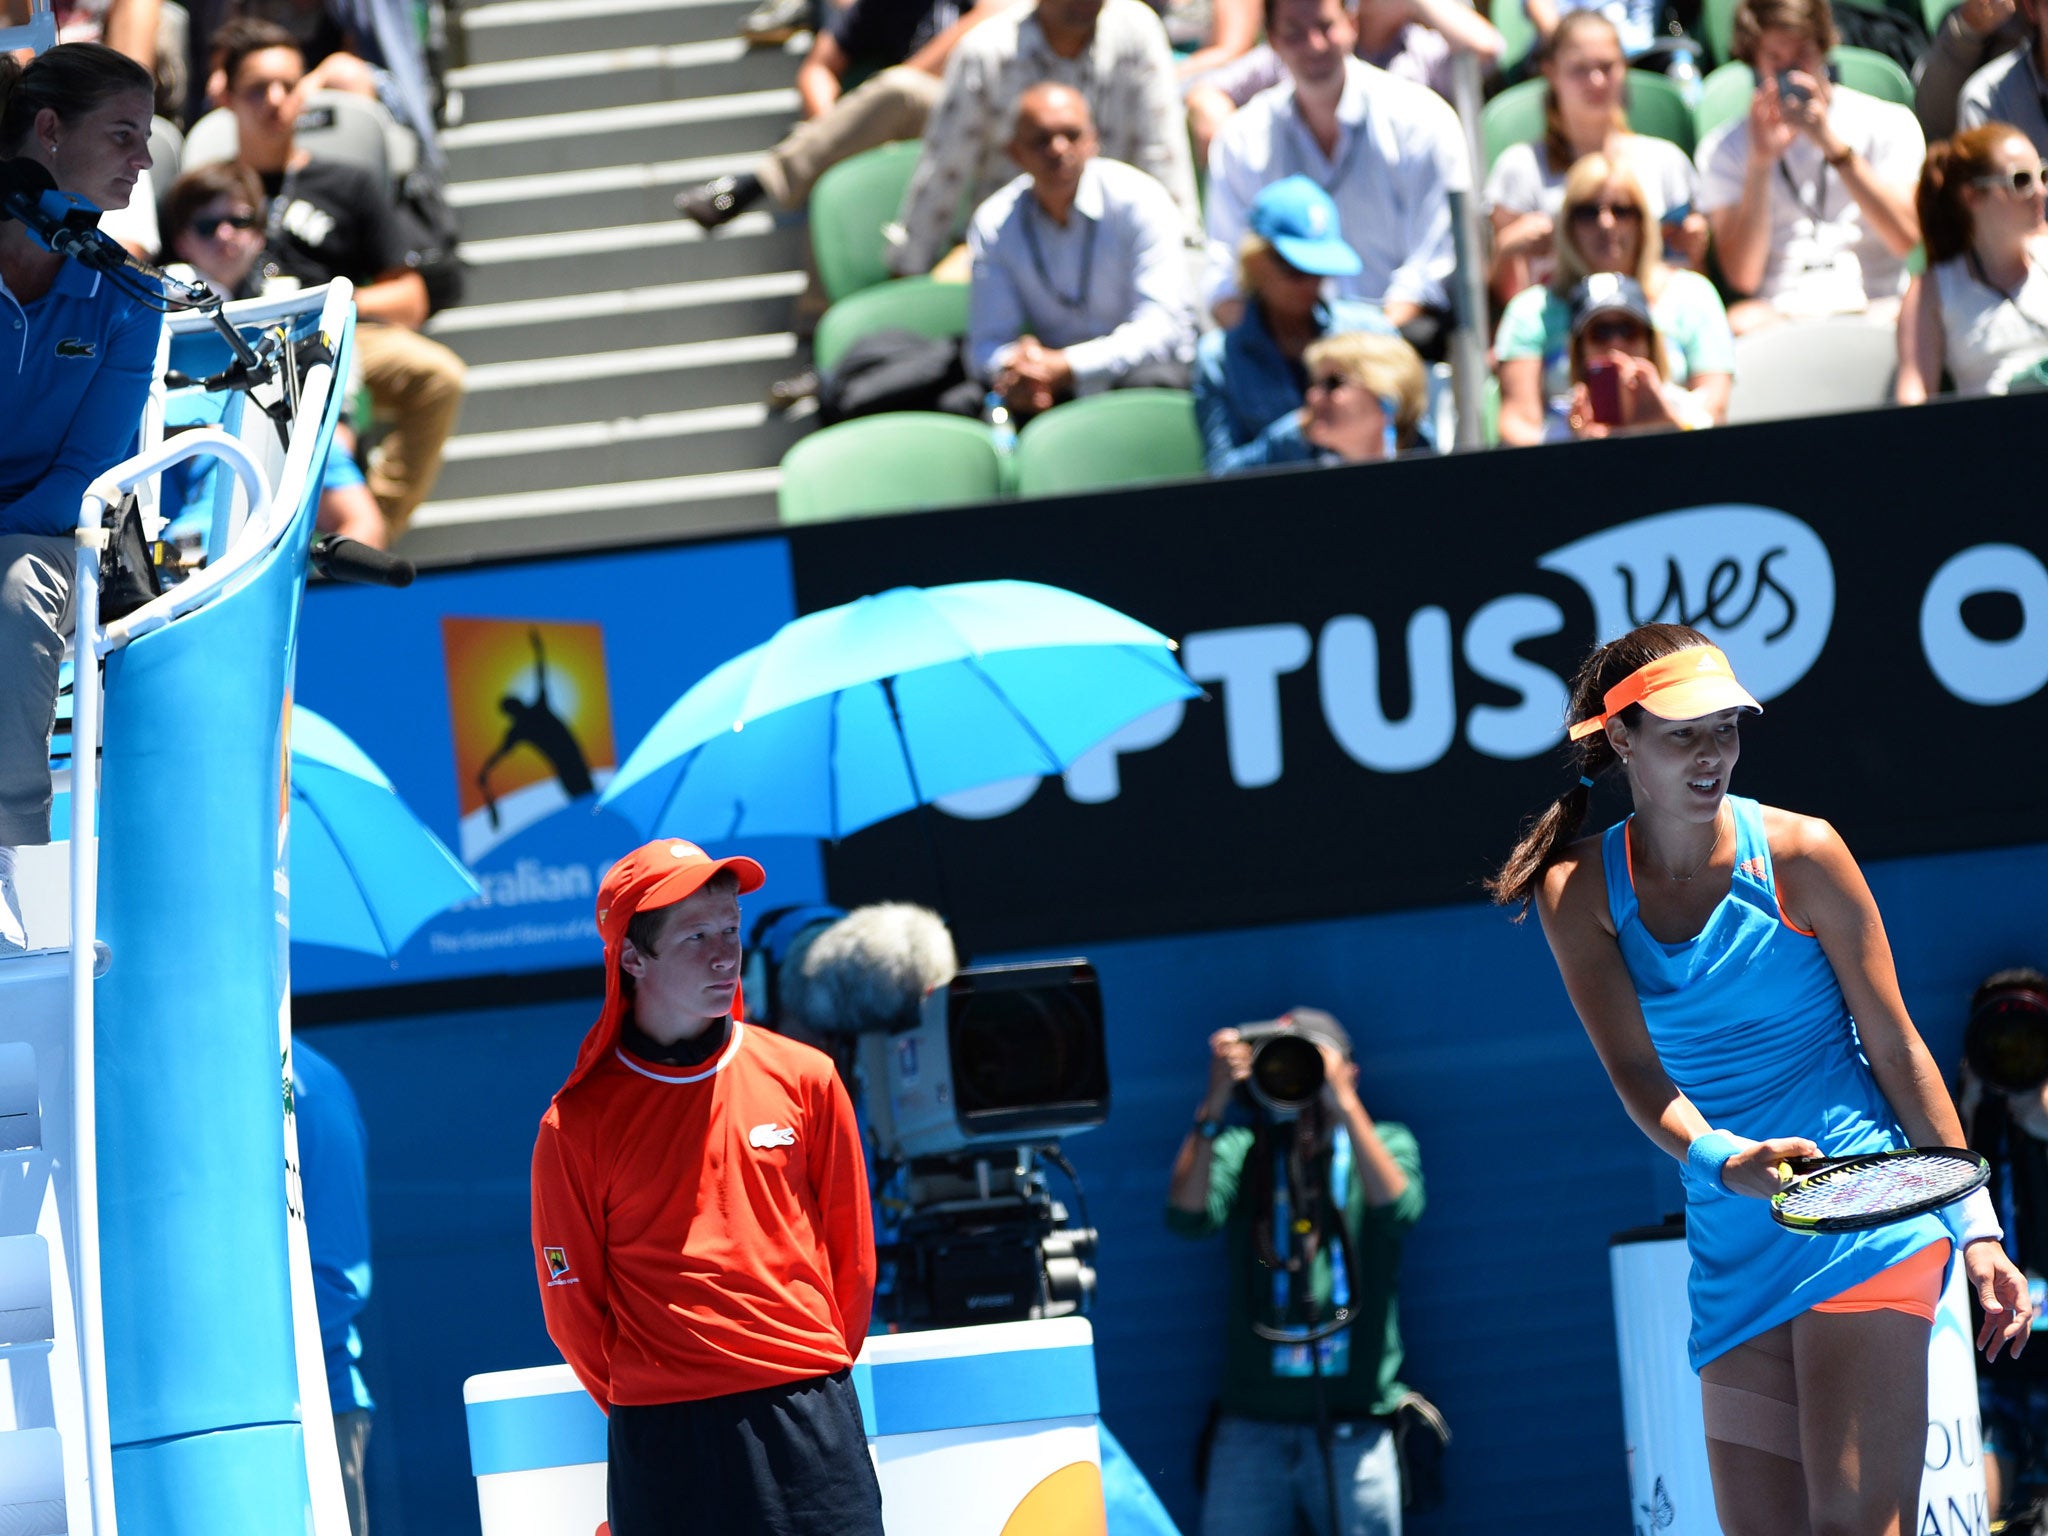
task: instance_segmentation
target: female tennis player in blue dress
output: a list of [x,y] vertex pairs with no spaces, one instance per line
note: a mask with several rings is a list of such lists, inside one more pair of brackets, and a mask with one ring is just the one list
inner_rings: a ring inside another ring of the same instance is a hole
[[[1805,1237],[1778,1227],[1768,1212],[1784,1159],[1965,1142],[1943,1082],[1905,1010],[1879,914],[1854,858],[1828,823],[1729,795],[1743,713],[1760,711],[1717,647],[1689,627],[1649,624],[1594,651],[1573,682],[1570,751],[1581,780],[1531,826],[1489,888],[1501,903],[1536,906],[1571,999],[1629,1114],[1652,1140],[1682,1162],[1691,1260],[1691,1361],[1700,1375],[1716,1506],[1726,1536],[1823,1531],[1888,1536],[1913,1530],[1926,1430],[1927,1338],[1950,1255],[1958,1249],[1986,1317],[1978,1347],[2019,1351],[2031,1329],[2025,1281],[1999,1246],[2000,1231],[1983,1192],[1941,1212],[1850,1235]],[[1635,811],[1602,835],[1577,840],[1592,780],[1609,771],[1626,779]]]

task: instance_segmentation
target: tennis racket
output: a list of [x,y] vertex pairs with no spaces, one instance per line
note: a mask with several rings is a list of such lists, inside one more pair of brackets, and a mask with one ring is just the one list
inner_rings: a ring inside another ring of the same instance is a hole
[[1946,1206],[1985,1186],[1990,1176],[1989,1162],[1973,1151],[1950,1148],[1912,1148],[1833,1159],[1802,1159],[1780,1164],[1780,1173],[1790,1181],[1770,1200],[1773,1219],[1793,1232],[1812,1235],[1860,1231],[1896,1222]]

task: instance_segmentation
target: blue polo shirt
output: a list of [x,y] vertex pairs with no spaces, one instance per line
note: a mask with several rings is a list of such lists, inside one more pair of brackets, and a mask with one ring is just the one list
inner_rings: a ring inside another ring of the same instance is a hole
[[0,533],[64,534],[76,526],[82,495],[89,482],[128,455],[134,442],[153,376],[162,317],[100,275],[67,260],[48,294],[23,305],[0,278],[0,447]]
[[328,1378],[331,1408],[337,1413],[374,1407],[359,1368],[362,1346],[354,1321],[368,1300],[371,1287],[371,1259],[367,1191],[367,1135],[354,1092],[337,1067],[298,1036],[292,1044],[293,1089],[303,1193],[316,1305]]

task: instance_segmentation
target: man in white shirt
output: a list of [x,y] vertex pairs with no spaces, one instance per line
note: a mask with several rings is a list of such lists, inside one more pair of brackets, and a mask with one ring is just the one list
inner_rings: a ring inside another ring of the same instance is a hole
[[1008,154],[1027,171],[977,208],[969,229],[972,274],[967,350],[968,372],[979,385],[1002,396],[1013,419],[1024,419],[1067,398],[1125,386],[1188,387],[1195,334],[1192,294],[1179,211],[1170,193],[1142,170],[1098,156],[1098,141],[1085,99],[1070,87],[1045,82],[1027,90],[1018,102]]
[[1454,110],[1431,90],[1363,63],[1354,56],[1356,24],[1342,0],[1265,0],[1268,40],[1288,71],[1288,80],[1257,96],[1227,121],[1210,150],[1208,197],[1208,263],[1202,294],[1221,325],[1232,324],[1243,306],[1236,288],[1237,255],[1251,205],[1262,188],[1289,175],[1305,175],[1329,192],[1338,207],[1342,238],[1363,258],[1359,274],[1334,281],[1336,295],[1377,303],[1397,326],[1406,328],[1450,306],[1448,284],[1456,265],[1447,193],[1470,190],[1471,172],[1464,133]]
[[1920,127],[1910,110],[1836,84],[1829,79],[1826,60],[1837,39],[1827,0],[1744,0],[1735,17],[1733,52],[1751,66],[1759,81],[1749,113],[1710,132],[1698,151],[1701,209],[1709,218],[1724,275],[1732,289],[1753,297],[1729,307],[1730,326],[1739,334],[1771,321],[1893,308],[1906,283],[1905,259],[1920,239],[1913,195],[1926,148]]
[[922,152],[891,236],[890,267],[898,276],[926,273],[949,251],[960,206],[977,206],[1018,175],[1003,140],[1015,104],[1035,82],[1052,81],[1076,89],[1088,105],[1104,154],[1151,174],[1165,186],[1180,209],[1190,238],[1200,227],[1200,214],[1170,47],[1159,17],[1141,0],[1041,0],[998,14],[961,37],[948,60],[941,93],[924,130]]

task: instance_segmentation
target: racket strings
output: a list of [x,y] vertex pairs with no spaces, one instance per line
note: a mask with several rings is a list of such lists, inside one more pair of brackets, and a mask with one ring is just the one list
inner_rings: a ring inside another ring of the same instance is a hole
[[1979,1171],[1969,1160],[1926,1157],[1893,1159],[1826,1170],[1781,1195],[1780,1206],[1788,1216],[1826,1219],[1929,1202],[1942,1203],[1969,1193],[1981,1183]]

